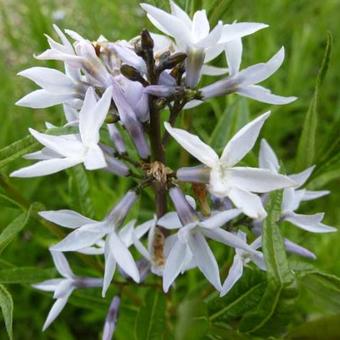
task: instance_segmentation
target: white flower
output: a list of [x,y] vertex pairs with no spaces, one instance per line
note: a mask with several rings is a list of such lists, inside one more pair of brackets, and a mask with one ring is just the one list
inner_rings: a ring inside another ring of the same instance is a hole
[[270,90],[258,85],[257,84],[265,80],[275,73],[282,64],[284,59],[284,48],[281,48],[268,62],[256,64],[240,71],[241,58],[242,52],[242,44],[241,39],[237,39],[234,41],[227,43],[226,52],[230,76],[205,87],[200,90],[203,98],[205,100],[212,97],[219,96],[231,93],[236,93],[242,96],[254,99],[261,102],[280,105],[290,103],[296,100],[296,97],[284,97],[272,94]]
[[229,197],[231,201],[247,215],[253,218],[262,219],[266,216],[261,200],[255,193],[263,193],[294,185],[293,181],[285,176],[276,174],[269,170],[246,167],[236,167],[235,165],[251,150],[255,143],[261,129],[265,121],[269,116],[271,112],[267,112],[246,125],[227,143],[220,158],[214,150],[203,142],[196,136],[189,133],[183,130],[172,128],[167,122],[165,125],[166,129],[178,143],[203,164],[210,168],[210,173],[209,188],[210,192],[219,197]]
[[[235,248],[235,255],[227,277],[223,285],[220,296],[225,296],[242,276],[243,272],[243,268],[247,263],[251,261],[255,263],[261,270],[266,270],[264,259],[262,253],[255,250],[261,246],[261,237],[258,237],[251,245],[250,243],[250,248],[254,250],[253,252],[244,251],[243,249]],[[246,235],[243,231],[238,231],[237,236],[245,242],[246,242]]]
[[68,300],[74,289],[79,288],[101,287],[103,280],[101,279],[89,278],[85,278],[77,277],[72,271],[65,256],[59,252],[50,251],[56,268],[63,278],[47,280],[32,286],[36,288],[45,291],[50,291],[54,292],[54,297],[56,300],[49,313],[43,327],[43,331],[47,329],[52,322],[58,317],[62,310],[65,306]]
[[89,254],[94,252],[89,251],[89,247],[94,246],[105,237],[104,251],[105,261],[105,270],[102,294],[104,296],[112,280],[117,263],[123,271],[137,282],[139,282],[139,272],[132,256],[128,249],[131,244],[131,239],[134,235],[125,235],[133,225],[129,225],[126,230],[121,233],[118,230],[123,220],[136,199],[136,193],[130,190],[103,221],[97,221],[89,219],[73,211],[68,210],[40,212],[40,215],[44,218],[63,227],[76,229],[58,243],[50,248],[54,251],[60,251],[64,252],[71,251],[78,251]]
[[249,23],[236,23],[229,25],[223,25],[221,21],[211,30],[207,15],[205,10],[196,11],[191,19],[185,11],[184,11],[172,1],[170,0],[171,14],[148,4],[143,3],[141,6],[147,13],[149,19],[159,30],[175,39],[179,50],[187,54],[186,67],[186,85],[193,88],[199,81],[203,64],[212,60],[218,56],[224,50],[224,44],[235,39],[251,34],[268,26],[263,24]]
[[[324,213],[319,213],[311,215],[299,214],[295,212],[303,201],[309,201],[329,194],[329,191],[312,191],[301,188],[305,183],[312,173],[314,166],[313,166],[297,174],[295,174],[288,176],[297,184],[293,187],[284,189],[282,205],[282,219],[290,222],[296,226],[304,230],[316,233],[324,233],[336,231],[336,228],[325,225],[321,222],[324,216]],[[279,172],[279,162],[274,152],[267,142],[263,139],[261,143],[259,158],[259,163],[261,168],[268,169],[277,173]]]
[[83,163],[86,169],[91,170],[107,167],[103,152],[98,144],[100,139],[99,130],[105,119],[111,103],[112,89],[111,87],[106,90],[99,101],[97,103],[95,91],[90,87],[87,91],[83,106],[79,114],[79,134],[73,134],[58,136],[49,135],[38,132],[32,129],[29,130],[33,137],[46,147],[40,151],[26,156],[29,159],[41,160],[35,164],[13,172],[10,176],[17,177],[32,177],[49,175],[74,166]]
[[235,248],[241,248],[254,254],[254,250],[247,245],[244,241],[233,234],[223,229],[223,225],[240,214],[240,209],[232,209],[230,210],[216,213],[201,222],[197,219],[183,226],[176,212],[171,212],[166,214],[158,221],[158,225],[168,229],[179,229],[178,233],[172,241],[173,244],[167,257],[163,275],[163,288],[166,293],[169,288],[178,275],[192,265],[192,261],[202,272],[209,281],[217,290],[221,290],[221,286],[218,265],[214,256],[205,238],[206,237]]

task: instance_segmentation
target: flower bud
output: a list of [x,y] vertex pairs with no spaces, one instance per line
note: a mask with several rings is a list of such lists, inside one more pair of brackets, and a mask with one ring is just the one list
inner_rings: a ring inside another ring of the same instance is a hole
[[160,63],[157,70],[162,71],[166,69],[171,69],[175,67],[177,65],[183,62],[187,57],[188,56],[184,53],[176,53],[172,55],[171,55],[160,62]]
[[148,30],[143,30],[141,33],[141,46],[143,50],[152,50],[154,47],[154,42]]
[[118,314],[120,303],[120,299],[118,296],[114,296],[114,297],[111,303],[106,317],[104,327],[102,339],[105,340],[111,340],[113,336],[115,329],[118,316]]
[[170,197],[176,209],[178,215],[183,225],[185,225],[189,224],[198,220],[198,218],[195,211],[189,203],[185,197],[181,189],[177,187],[172,187],[169,192]]
[[146,83],[145,79],[144,79],[136,68],[132,66],[125,64],[123,64],[120,69],[121,73],[128,79],[132,81],[138,81],[142,83]]
[[108,129],[109,133],[110,136],[116,150],[119,154],[123,154],[126,153],[126,149],[124,141],[118,129],[115,125],[116,124],[107,124]]
[[137,195],[135,191],[131,190],[125,194],[125,195],[112,210],[107,218],[107,220],[112,222],[114,225],[119,226],[124,220],[129,211],[137,199]]
[[107,155],[105,155],[105,159],[107,163],[107,166],[106,170],[119,176],[127,176],[129,173],[129,168],[122,162],[111,156]]

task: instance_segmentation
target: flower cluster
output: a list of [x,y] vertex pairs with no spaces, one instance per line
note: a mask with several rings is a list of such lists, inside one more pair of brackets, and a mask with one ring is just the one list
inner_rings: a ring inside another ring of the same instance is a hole
[[[283,47],[267,62],[256,64],[240,70],[242,54],[242,39],[268,26],[260,23],[239,23],[225,24],[221,22],[211,29],[205,9],[198,11],[191,17],[170,0],[171,14],[148,4],[141,4],[152,24],[165,35],[142,31],[141,35],[130,40],[110,42],[102,36],[95,42],[87,40],[74,31],[60,29],[54,26],[59,42],[47,37],[50,48],[35,57],[40,60],[55,60],[64,62],[64,72],[44,67],[33,67],[18,73],[41,87],[18,101],[17,105],[35,108],[45,108],[62,103],[65,115],[65,127],[57,128],[48,123],[44,134],[30,128],[31,135],[44,147],[40,150],[29,154],[24,157],[38,162],[11,173],[16,177],[31,177],[48,175],[82,164],[86,170],[104,170],[137,182],[112,209],[103,220],[97,221],[71,210],[41,211],[41,217],[62,227],[71,229],[69,234],[50,249],[56,267],[63,278],[46,281],[36,285],[38,289],[53,291],[56,301],[47,318],[44,329],[58,316],[74,289],[81,288],[101,287],[103,298],[118,271],[125,280],[140,283],[151,273],[162,277],[164,293],[170,289],[178,276],[196,267],[223,297],[242,276],[244,266],[251,261],[262,270],[266,270],[266,263],[261,248],[262,224],[267,215],[265,205],[269,192],[283,189],[282,219],[304,230],[316,233],[331,232],[334,228],[322,224],[323,214],[303,215],[296,212],[302,202],[318,198],[329,193],[325,191],[314,192],[302,188],[314,168],[289,176],[281,173],[278,159],[267,142],[262,139],[258,167],[248,167],[241,161],[253,149],[264,123],[270,118],[270,111],[262,114],[241,128],[229,141],[220,155],[195,135],[185,130],[173,127],[183,109],[199,105],[213,97],[235,93],[261,102],[280,105],[292,102],[297,98],[274,95],[259,84],[278,70],[284,59]],[[65,257],[64,252],[76,252],[88,255],[103,255],[105,260],[104,278],[85,278],[76,276],[71,270]],[[155,191],[155,217],[140,224],[135,220],[125,222],[132,207],[148,187]],[[169,168],[165,162],[166,148],[170,136],[200,163],[193,167]],[[227,277],[221,277],[218,264],[213,251],[212,240],[235,250],[235,256]],[[104,339],[110,339],[114,331],[120,300],[116,296],[111,304],[104,328]],[[287,250],[306,257],[315,258],[312,252],[286,239],[285,244]],[[220,68],[207,64],[224,52],[228,67]],[[201,192],[193,198],[182,192],[190,183]],[[201,86],[200,79],[204,75],[212,77],[211,85]],[[169,117],[162,126],[160,113],[169,110]],[[241,219],[249,228],[249,232],[239,229]],[[128,139],[133,143],[135,150],[130,149]],[[200,210],[195,204],[200,201]],[[131,252],[131,247],[138,251]]]

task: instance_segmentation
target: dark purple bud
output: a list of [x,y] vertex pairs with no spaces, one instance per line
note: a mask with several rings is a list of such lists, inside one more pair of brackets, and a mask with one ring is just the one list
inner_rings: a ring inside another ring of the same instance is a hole
[[141,46],[143,50],[152,50],[154,47],[154,42],[148,30],[143,30],[141,33]]
[[105,321],[103,332],[102,340],[112,340],[113,335],[116,327],[116,322],[117,322],[120,303],[120,298],[117,296],[115,296],[112,301],[109,308]]
[[185,225],[189,224],[198,220],[197,214],[193,208],[189,203],[185,197],[181,189],[177,187],[172,187],[169,192],[169,194],[174,205],[176,209],[178,215],[183,225]]
[[161,61],[158,67],[158,71],[162,71],[166,69],[171,69],[175,67],[177,65],[181,63],[186,59],[187,55],[184,53],[175,53],[162,60]]

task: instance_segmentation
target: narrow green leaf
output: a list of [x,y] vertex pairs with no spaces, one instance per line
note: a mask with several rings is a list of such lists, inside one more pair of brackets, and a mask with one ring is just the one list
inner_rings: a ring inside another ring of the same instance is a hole
[[[21,157],[26,154],[34,151],[38,149],[40,144],[30,135],[29,135],[1,149],[0,150],[0,169]],[[58,128],[53,128],[45,131],[46,134],[57,135],[65,134],[77,131],[73,128],[56,127]]]
[[90,189],[87,174],[82,165],[77,166],[68,170],[70,180],[69,185],[70,183],[70,191],[72,194],[73,203],[75,208],[85,215],[89,217],[94,217],[94,207],[89,193]]
[[28,153],[35,151],[38,147],[39,143],[31,136],[27,136],[15,142],[0,150],[0,169],[17,159]]
[[56,277],[56,272],[54,268],[48,269],[42,269],[34,267],[18,267],[16,268],[4,269],[0,270],[0,284],[28,284],[35,283]]
[[140,309],[136,320],[135,329],[135,340],[160,340],[164,339],[165,331],[165,298],[163,294],[156,290],[151,290],[147,293],[144,306]]
[[221,298],[217,293],[215,298],[208,301],[209,318],[211,322],[225,322],[242,317],[243,315],[257,306],[261,299],[265,290],[266,284],[265,276],[264,272],[256,270],[246,269],[243,276],[226,296]]
[[[265,258],[267,269],[267,285],[264,293],[256,309],[251,311],[245,315],[241,321],[239,329],[243,332],[259,335],[269,335],[279,334],[284,331],[290,320],[289,316],[297,294],[295,278],[289,267],[283,240],[277,223],[280,217],[282,197],[282,191],[271,192],[266,208],[268,215],[263,224],[262,243],[262,250]],[[278,327],[270,329],[274,322]]]
[[177,311],[177,319],[175,331],[175,340],[197,339],[201,339],[208,333],[209,324],[206,305],[202,301],[198,299],[186,299],[179,304]]
[[315,156],[316,132],[317,130],[318,114],[319,88],[324,78],[327,71],[329,62],[332,45],[332,37],[330,33],[329,33],[327,38],[327,42],[324,55],[320,69],[317,77],[314,94],[308,110],[306,114],[302,131],[301,136],[299,142],[297,154],[296,159],[296,170],[299,171],[304,169],[313,164]]
[[31,214],[32,208],[21,214],[16,218],[1,232],[0,237],[0,254],[8,245],[14,238],[26,225],[28,221]]
[[6,329],[9,339],[13,339],[12,322],[13,324],[13,301],[11,295],[5,287],[6,286],[0,285],[0,305],[2,312]]

